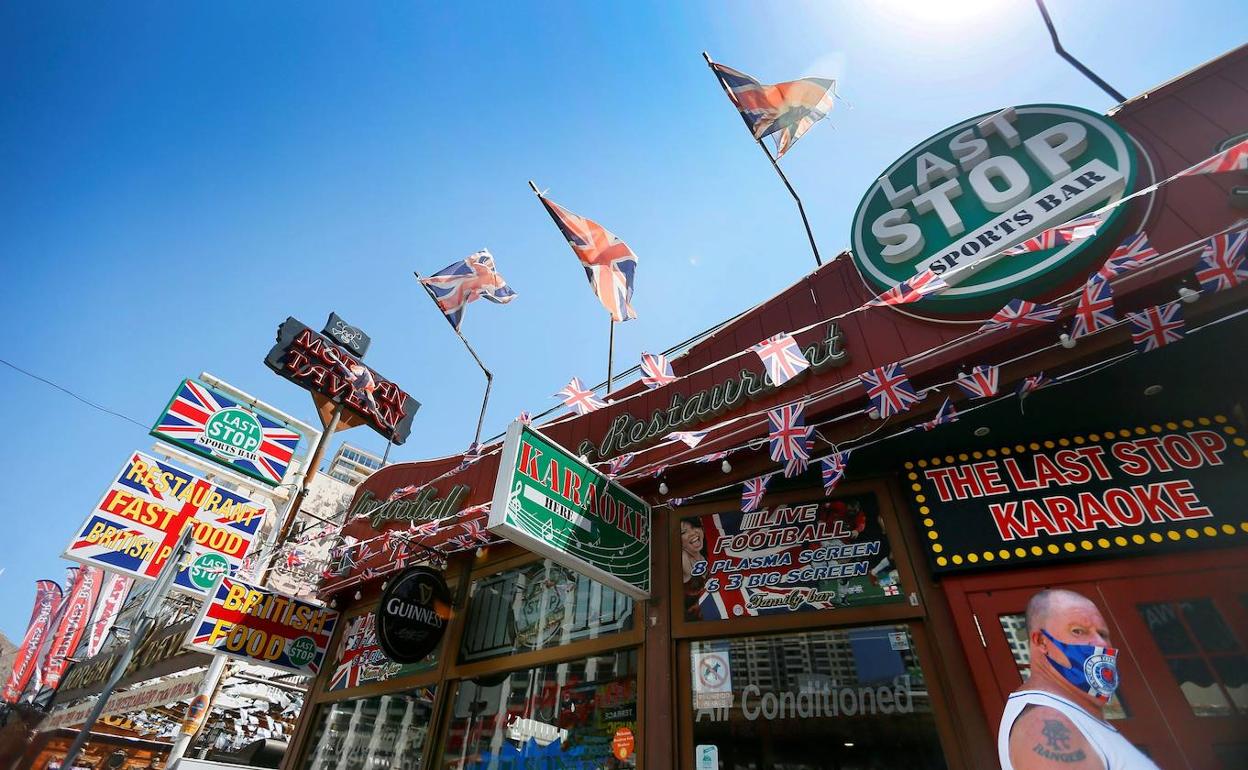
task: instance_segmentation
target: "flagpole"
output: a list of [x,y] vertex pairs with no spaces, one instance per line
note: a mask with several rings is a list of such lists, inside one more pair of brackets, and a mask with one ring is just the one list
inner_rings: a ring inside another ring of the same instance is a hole
[[[822,262],[803,203],[776,160],[760,138],[755,140],[767,156],[771,164],[794,200],[798,208],[817,266],[822,266]],[[705,50],[702,54],[712,72],[731,102],[732,96],[727,86],[711,66],[713,62]]]
[[[493,375],[485,366],[476,352],[458,328],[452,323],[447,319],[456,335],[466,348],[485,376],[487,383],[473,441],[474,445],[479,444],[484,419],[492,386]],[[437,306],[437,298],[423,281],[419,273],[414,271],[415,276],[420,284]]]

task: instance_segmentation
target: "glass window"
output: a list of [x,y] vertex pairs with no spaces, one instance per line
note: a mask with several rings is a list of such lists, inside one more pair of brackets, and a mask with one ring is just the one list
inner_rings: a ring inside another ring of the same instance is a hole
[[530,768],[579,768],[607,770],[636,767],[637,729],[637,652],[628,650],[461,682],[452,700],[447,737],[439,767],[443,770],[526,770]]
[[421,767],[421,754],[426,740],[429,720],[432,712],[433,689],[425,688],[411,692],[340,701],[322,706],[316,716],[303,769],[310,770],[415,770]]
[[633,628],[632,599],[585,577],[546,560],[526,566],[506,571],[474,582],[460,655],[461,662],[472,662],[525,651],[544,649]]
[[1213,601],[1207,597],[1175,602],[1158,602],[1136,605],[1179,688],[1196,716],[1225,717],[1235,713],[1248,714],[1248,657]]
[[922,670],[905,624],[698,642],[691,644],[693,731],[696,761],[725,770],[860,768],[945,768],[945,763]]

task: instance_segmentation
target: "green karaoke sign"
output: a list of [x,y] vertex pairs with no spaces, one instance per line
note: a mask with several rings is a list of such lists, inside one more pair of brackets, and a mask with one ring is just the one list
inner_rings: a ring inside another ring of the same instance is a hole
[[643,600],[650,596],[650,551],[651,511],[645,502],[527,425],[515,421],[509,426],[503,447],[488,526],[488,530],[633,598]]
[[877,291],[884,291],[928,268],[947,280],[951,287],[924,299],[919,309],[941,315],[969,314],[995,310],[1014,297],[1032,298],[1067,281],[1088,264],[1118,232],[1124,208],[1114,208],[1093,237],[1043,250],[1010,256],[999,255],[1006,248],[1120,198],[1135,184],[1136,162],[1130,139],[1118,126],[1101,115],[1073,106],[1039,104],[1014,107],[972,118],[947,129],[919,144],[891,165],[868,190],[855,213],[852,234],[853,258],[864,279]]

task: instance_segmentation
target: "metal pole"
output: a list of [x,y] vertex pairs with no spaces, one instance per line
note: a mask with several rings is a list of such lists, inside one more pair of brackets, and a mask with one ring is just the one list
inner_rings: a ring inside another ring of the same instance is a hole
[[[184,719],[165,762],[165,770],[170,770],[175,767],[190,746],[211,709],[216,692],[225,670],[227,659],[224,655],[214,655],[194,698],[206,697],[207,703],[197,725],[191,725]],[[188,717],[191,706],[188,706]],[[188,727],[193,728],[189,733]]]
[[[822,266],[822,261],[802,201],[774,158],[761,139],[755,139],[761,147],[797,205],[817,266]],[[706,62],[727,96],[735,106],[736,102],[727,85],[714,69],[712,60],[704,50],[702,54]],[[747,122],[747,128],[751,128]]]
[[137,649],[151,629],[159,613],[159,609],[177,574],[184,556],[188,549],[194,527],[188,523],[184,527],[177,544],[166,561],[140,609],[136,624],[131,630],[131,636],[78,734],[69,748],[61,763],[62,767],[72,768],[75,760],[90,736],[91,730],[103,712],[114,690],[128,668]]
[[608,360],[606,387],[606,394],[609,395],[612,389],[613,351],[614,337],[614,330],[615,320],[611,316],[610,323]]
[[[475,434],[473,444],[479,444],[485,414],[492,385],[493,375],[484,364],[474,349],[456,326],[451,324],[452,328],[481,370],[486,378],[486,386]],[[424,282],[418,272],[414,272],[415,277],[437,306],[437,298]]]
[[1060,56],[1077,69],[1081,73],[1109,95],[1119,104],[1126,102],[1128,98],[1124,96],[1063,48],[1059,40],[1057,32],[1043,0],[1035,0],[1049,33],[1055,50]]
[[331,438],[336,430],[346,405],[340,401],[336,406],[329,421],[317,442],[306,469],[299,489],[288,507],[274,544],[273,550],[259,579],[258,584],[264,587],[275,563],[281,546],[286,540],[297,516],[301,505],[308,491],[311,480],[315,475]]

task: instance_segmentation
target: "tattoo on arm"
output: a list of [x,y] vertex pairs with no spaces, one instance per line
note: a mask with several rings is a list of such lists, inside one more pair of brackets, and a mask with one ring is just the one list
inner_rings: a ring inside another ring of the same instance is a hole
[[1061,721],[1045,719],[1042,734],[1045,739],[1044,743],[1037,743],[1032,750],[1043,758],[1062,763],[1072,763],[1084,760],[1087,754],[1081,749],[1070,750],[1071,732]]

